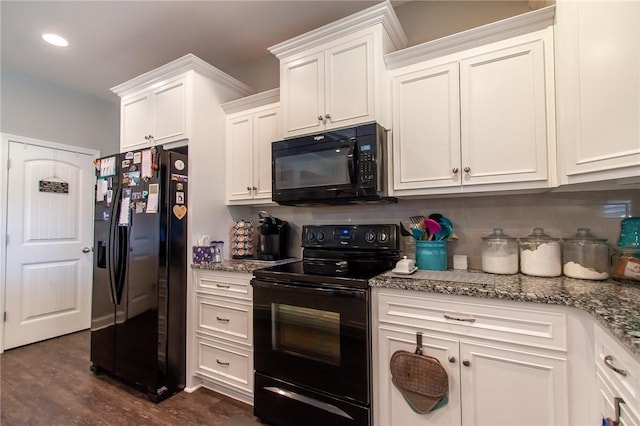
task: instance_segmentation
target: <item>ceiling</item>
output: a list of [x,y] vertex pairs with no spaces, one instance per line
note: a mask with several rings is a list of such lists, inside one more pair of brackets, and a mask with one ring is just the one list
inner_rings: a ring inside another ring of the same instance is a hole
[[[2,0],[0,4],[1,24],[1,64],[3,68],[98,97],[111,102],[119,102],[110,88],[189,53],[193,54],[224,71],[247,64],[270,54],[266,48],[381,2],[364,0],[324,1],[311,0],[277,1],[273,0],[253,1],[16,1]],[[55,32],[67,38],[70,44],[68,48],[58,48],[47,45],[41,38],[43,32]]]

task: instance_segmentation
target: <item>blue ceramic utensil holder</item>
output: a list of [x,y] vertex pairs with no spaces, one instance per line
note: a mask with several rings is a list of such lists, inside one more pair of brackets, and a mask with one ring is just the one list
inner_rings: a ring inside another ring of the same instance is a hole
[[416,263],[418,268],[422,270],[430,270],[443,271],[447,270],[447,262],[446,241],[438,241],[420,240],[416,242]]

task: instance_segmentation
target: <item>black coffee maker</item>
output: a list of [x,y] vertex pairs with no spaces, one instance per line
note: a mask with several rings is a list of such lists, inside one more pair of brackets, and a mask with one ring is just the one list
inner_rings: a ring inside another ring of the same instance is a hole
[[287,257],[287,248],[289,236],[289,226],[288,222],[282,220],[274,217],[264,211],[258,211],[259,223],[259,229],[257,249],[257,259],[271,261],[282,259]]

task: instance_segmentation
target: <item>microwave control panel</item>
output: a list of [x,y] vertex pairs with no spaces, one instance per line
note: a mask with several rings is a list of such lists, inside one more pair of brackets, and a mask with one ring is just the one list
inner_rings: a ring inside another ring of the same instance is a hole
[[358,158],[358,166],[360,185],[365,186],[369,186],[375,182],[376,176],[376,166],[375,155],[370,144],[364,144],[359,147]]

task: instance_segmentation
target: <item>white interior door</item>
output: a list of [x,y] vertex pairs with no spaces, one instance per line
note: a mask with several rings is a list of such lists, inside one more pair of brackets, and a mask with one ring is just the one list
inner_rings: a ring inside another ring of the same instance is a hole
[[9,162],[7,204],[7,240],[4,348],[7,349],[88,328],[90,323],[92,277],[93,205],[94,172],[92,155],[11,141],[9,145]]

